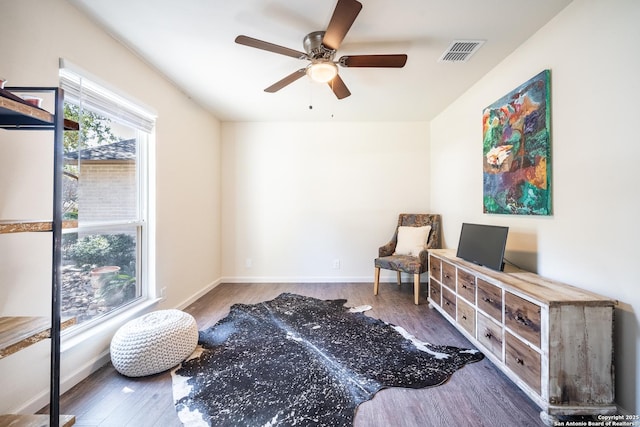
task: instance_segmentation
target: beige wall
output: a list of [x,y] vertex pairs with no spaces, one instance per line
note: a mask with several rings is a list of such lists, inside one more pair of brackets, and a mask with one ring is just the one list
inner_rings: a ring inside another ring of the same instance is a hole
[[[296,281],[307,282],[345,281],[373,281],[373,260],[377,255],[377,249],[391,239],[400,212],[429,212],[429,151],[428,126],[427,122],[353,123],[291,123],[224,123],[223,128],[223,241],[222,268],[224,280],[262,282]],[[339,260],[339,268],[334,268],[334,260]]]
[[[220,275],[220,122],[189,99],[131,52],[113,39],[64,0],[2,1],[3,22],[0,26],[0,74],[13,85],[58,86],[58,59],[62,57],[155,110],[158,115],[156,134],[152,155],[157,162],[152,172],[155,177],[155,208],[153,214],[157,236],[151,247],[157,257],[156,267],[150,271],[155,288],[166,288],[167,299],[152,308],[179,307],[216,283]],[[50,216],[50,137],[43,134],[3,132],[0,141],[0,218],[9,219],[19,217],[41,218]],[[50,244],[45,234],[12,236],[0,240],[0,314],[47,314],[48,308]],[[0,390],[0,413],[36,410],[48,401],[48,341],[44,342],[0,361],[1,384],[13,384]],[[111,336],[118,324],[127,319],[121,318],[118,323],[103,324],[96,334],[81,343],[63,338],[62,373],[63,389],[67,388],[104,362]]]
[[[445,216],[444,237],[447,246],[455,248],[462,222],[477,222],[510,226],[506,257],[545,276],[620,300],[616,313],[616,360],[617,402],[630,413],[638,413],[640,402],[638,394],[640,338],[637,313],[640,309],[640,296],[635,266],[638,261],[640,235],[637,160],[640,156],[640,142],[633,128],[640,113],[637,101],[640,95],[638,42],[640,38],[640,3],[636,0],[575,0],[567,8],[435,119],[431,124],[432,151],[431,206]],[[482,215],[482,109],[544,69],[551,69],[553,215],[546,217],[491,215]]]

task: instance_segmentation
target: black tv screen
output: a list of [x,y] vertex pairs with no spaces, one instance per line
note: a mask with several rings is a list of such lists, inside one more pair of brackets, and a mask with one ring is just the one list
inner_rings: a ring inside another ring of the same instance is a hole
[[504,265],[503,261],[508,231],[508,227],[477,224],[463,223],[462,226],[457,252],[457,256],[470,262],[490,268],[502,272]]

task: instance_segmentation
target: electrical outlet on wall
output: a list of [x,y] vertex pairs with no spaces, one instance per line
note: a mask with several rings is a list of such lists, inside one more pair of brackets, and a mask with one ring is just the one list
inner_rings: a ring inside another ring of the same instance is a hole
[[335,269],[340,269],[340,260],[338,259],[334,259],[333,261],[332,268]]
[[250,269],[252,266],[252,259],[250,258],[246,258],[245,263],[245,268]]
[[164,287],[160,289],[159,295],[161,299],[165,299],[166,297],[167,288],[165,287]]

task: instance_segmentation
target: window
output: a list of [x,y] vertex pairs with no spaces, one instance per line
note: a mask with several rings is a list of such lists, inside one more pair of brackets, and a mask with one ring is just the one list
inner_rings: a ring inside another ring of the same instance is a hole
[[62,243],[62,277],[61,310],[62,317],[75,317],[78,324],[88,325],[91,321],[118,312],[148,296],[148,266],[150,261],[147,248],[149,236],[148,205],[148,146],[155,122],[154,116],[126,98],[106,88],[75,68],[61,63],[60,76],[61,86],[65,91],[65,117],[77,121],[80,125],[79,132],[64,132],[64,153],[63,218],[72,224],[64,228]]

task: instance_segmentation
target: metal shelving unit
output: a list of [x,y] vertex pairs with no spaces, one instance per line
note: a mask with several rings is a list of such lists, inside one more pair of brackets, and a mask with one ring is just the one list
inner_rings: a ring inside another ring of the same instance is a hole
[[[20,131],[25,130],[52,131],[54,136],[53,147],[53,203],[51,220],[0,220],[0,234],[31,232],[49,232],[52,236],[51,319],[39,317],[0,317],[0,359],[43,339],[49,338],[51,343],[50,370],[50,400],[48,420],[51,427],[70,426],[75,423],[75,417],[67,415],[60,416],[59,411],[60,381],[60,334],[62,326],[67,326],[74,323],[73,319],[61,321],[60,309],[61,289],[61,270],[62,200],[63,137],[64,130],[78,130],[78,124],[64,119],[64,94],[62,89],[55,87],[14,87],[0,90],[0,128]],[[0,425],[23,426],[42,426],[47,415],[0,415]],[[12,92],[53,94],[55,111],[51,113],[28,103]]]

